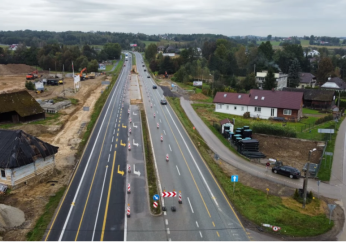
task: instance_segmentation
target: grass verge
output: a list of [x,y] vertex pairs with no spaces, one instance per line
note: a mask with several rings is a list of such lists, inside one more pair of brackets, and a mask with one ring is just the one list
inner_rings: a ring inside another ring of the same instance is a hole
[[98,99],[95,104],[94,109],[89,122],[86,128],[86,130],[81,141],[79,145],[75,156],[77,159],[80,158],[83,152],[85,146],[89,138],[95,124],[110,93],[118,78],[120,71],[123,66],[124,58],[124,54],[121,60],[120,60],[113,73],[112,81],[108,87],[101,95]]
[[38,219],[34,228],[28,232],[26,236],[28,241],[41,241],[46,231],[47,227],[51,220],[54,214],[56,209],[58,206],[61,199],[64,194],[66,188],[65,186],[61,188],[60,188],[56,194],[55,196],[50,197],[49,201],[46,205],[43,213]]
[[151,205],[154,201],[153,200],[153,196],[158,193],[157,182],[157,178],[155,172],[155,166],[152,151],[149,133],[147,124],[146,115],[144,110],[141,110],[141,116],[143,133],[144,145],[145,156],[147,173],[148,187],[150,201],[149,205],[153,214],[159,214],[161,213],[161,209],[160,202],[155,210]]
[[193,125],[187,116],[180,104],[179,99],[167,98],[176,114],[199,151],[204,160],[223,189],[228,198],[240,214],[246,218],[259,226],[263,223],[274,225],[281,227],[280,234],[290,236],[296,236],[303,237],[321,235],[329,230],[334,226],[332,221],[330,225],[328,219],[325,214],[313,216],[306,215],[285,206],[282,201],[282,197],[271,195],[267,196],[265,192],[243,185],[240,181],[236,184],[234,194],[233,191],[233,185],[230,178],[214,160],[212,159],[209,147],[203,142],[198,143],[202,138],[198,132],[193,130]]
[[131,51],[132,59],[132,65],[136,65],[136,60],[135,56]]

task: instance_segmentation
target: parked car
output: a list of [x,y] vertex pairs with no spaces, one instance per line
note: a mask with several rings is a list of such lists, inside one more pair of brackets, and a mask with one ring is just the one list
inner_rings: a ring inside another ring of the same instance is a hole
[[148,74],[147,78],[151,78],[150,77]]
[[48,79],[47,81],[47,85],[59,85],[58,80],[54,79]]
[[146,72],[146,69],[143,70]]
[[161,99],[160,103],[162,104],[160,105],[167,105],[167,101],[165,99]]
[[276,174],[280,174],[288,177],[292,179],[295,178],[300,178],[300,171],[297,169],[293,167],[287,166],[275,166],[272,168],[272,172]]
[[153,85],[153,89],[157,89],[157,86],[155,85]]

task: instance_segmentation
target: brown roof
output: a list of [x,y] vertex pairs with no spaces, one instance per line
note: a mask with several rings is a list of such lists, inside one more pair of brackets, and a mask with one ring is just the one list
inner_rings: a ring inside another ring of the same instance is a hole
[[223,103],[245,105],[251,106],[268,107],[277,108],[294,109],[298,110],[301,108],[302,104],[303,97],[303,93],[297,92],[273,91],[264,90],[252,89],[249,94],[233,93],[218,92],[215,97],[213,101],[215,103]]
[[290,88],[286,87],[282,89],[284,90],[282,91],[298,92],[302,92],[304,93],[303,98],[305,100],[317,101],[330,102],[334,100],[335,93],[336,92],[332,90],[318,89],[302,89]]
[[0,114],[15,111],[22,117],[30,116],[31,115],[35,114],[44,113],[43,109],[39,104],[27,91],[23,90],[23,91],[14,92],[10,93],[0,94]]
[[220,125],[226,124],[227,123],[231,123],[229,119],[227,118],[225,119],[224,119],[220,121]]
[[300,83],[311,83],[311,81],[316,79],[316,77],[310,73],[300,73]]

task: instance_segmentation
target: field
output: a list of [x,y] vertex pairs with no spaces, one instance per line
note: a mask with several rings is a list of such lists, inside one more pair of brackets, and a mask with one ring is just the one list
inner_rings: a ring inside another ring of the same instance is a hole
[[146,44],[146,47],[151,44],[153,44],[151,43],[157,44],[161,43],[165,45],[170,44],[186,44],[190,42],[188,41],[178,41],[180,42],[169,40],[170,41],[166,40],[162,40],[158,41],[141,41]]

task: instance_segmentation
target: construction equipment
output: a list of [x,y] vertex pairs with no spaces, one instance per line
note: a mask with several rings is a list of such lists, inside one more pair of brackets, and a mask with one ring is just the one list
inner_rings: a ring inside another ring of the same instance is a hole
[[59,84],[63,84],[63,80],[61,80],[63,79],[59,80],[58,84],[59,82]]
[[33,80],[37,78],[38,78],[38,71],[36,70],[26,75],[26,80]]
[[83,72],[87,70],[86,66],[85,68],[81,70],[80,75],[79,73],[80,79],[81,81],[85,79],[84,75],[83,77]]
[[95,72],[91,72],[89,76],[89,79],[95,79],[95,74],[96,76]]

